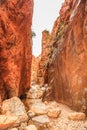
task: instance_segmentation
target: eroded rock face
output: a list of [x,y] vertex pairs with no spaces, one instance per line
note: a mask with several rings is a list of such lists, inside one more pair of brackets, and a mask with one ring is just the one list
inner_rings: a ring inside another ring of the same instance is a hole
[[41,58],[40,54],[38,57],[35,57],[33,54],[32,56],[32,60],[31,73],[31,85],[36,84],[37,80],[37,74],[39,67],[39,63]]
[[12,97],[15,96],[20,96],[29,88],[30,84],[30,79],[31,61],[31,28],[32,20],[33,4],[33,0],[3,0],[5,1],[0,0],[0,93],[2,100],[6,98]]
[[45,30],[42,32],[42,48],[41,59],[39,63],[39,66],[37,72],[37,84],[44,85],[46,82],[47,84],[48,79],[47,78],[47,65],[49,61],[50,53],[49,52],[51,51],[51,47],[49,46],[51,46],[50,42],[51,44],[50,40],[51,42],[51,37],[49,31]]
[[55,41],[53,41],[54,49],[51,59],[49,63],[48,69],[49,73],[48,78],[49,87],[52,89],[51,97],[55,96],[53,97],[58,101],[62,102],[69,105],[70,106],[74,109],[78,111],[87,111],[87,1],[85,0],[74,1],[70,0],[69,2],[67,1],[62,8],[60,14],[60,16],[55,23],[53,30],[53,34],[51,35],[54,35]]

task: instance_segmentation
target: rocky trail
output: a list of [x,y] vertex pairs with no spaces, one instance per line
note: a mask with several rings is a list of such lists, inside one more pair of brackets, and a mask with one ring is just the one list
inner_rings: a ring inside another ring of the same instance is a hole
[[1,108],[0,123],[0,130],[87,130],[87,121],[86,116],[85,114],[80,112],[76,112],[72,110],[67,106],[56,102],[57,101],[51,101],[47,102],[47,101],[42,102],[42,97],[45,90],[45,87],[42,87],[42,88],[38,85],[33,85],[27,93],[26,99],[22,99],[22,102],[19,98],[15,97],[3,101]]

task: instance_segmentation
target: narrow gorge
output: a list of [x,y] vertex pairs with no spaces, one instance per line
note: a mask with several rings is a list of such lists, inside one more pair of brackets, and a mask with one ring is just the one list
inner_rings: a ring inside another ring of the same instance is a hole
[[35,0],[0,0],[0,130],[87,130],[87,0],[65,0],[60,10],[59,15],[55,21],[51,33],[46,29],[42,31],[42,50],[41,54],[37,57],[34,56],[32,52],[33,44],[33,37],[32,24],[34,9]]

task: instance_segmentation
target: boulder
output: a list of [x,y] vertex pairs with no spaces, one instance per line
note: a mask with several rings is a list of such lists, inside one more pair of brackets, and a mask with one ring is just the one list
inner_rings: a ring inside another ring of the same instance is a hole
[[8,116],[11,115],[11,116],[15,116],[19,119],[15,122],[18,124],[22,122],[24,122],[28,120],[28,117],[26,112],[25,107],[24,105],[18,97],[13,97],[13,98],[5,100],[6,101],[3,101],[1,109],[2,114],[4,114]]
[[85,120],[86,118],[86,117],[85,113],[77,112],[73,113],[70,113],[68,116],[69,119],[72,120],[77,120],[77,121],[81,120]]
[[61,112],[62,111],[58,108],[52,108],[54,109],[49,109],[47,115],[52,118],[58,118]]
[[15,125],[15,122],[17,122],[18,118],[17,116],[5,115],[0,115],[0,130],[3,130],[11,127]]
[[46,115],[39,115],[41,116],[37,116],[33,118],[32,117],[32,121],[36,122],[40,124],[46,124],[50,122],[50,120],[48,116]]
[[47,106],[42,102],[38,102],[33,104],[32,105],[30,108],[30,110],[34,112],[36,115],[45,114],[46,114],[48,110],[47,111]]
[[26,127],[25,130],[38,130],[36,126],[34,125],[30,125]]

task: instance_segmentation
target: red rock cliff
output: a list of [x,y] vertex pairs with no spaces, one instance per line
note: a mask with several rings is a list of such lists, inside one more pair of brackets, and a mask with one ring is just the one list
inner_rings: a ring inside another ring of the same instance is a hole
[[33,0],[0,0],[0,95],[2,99],[9,98],[13,96],[20,96],[28,89],[29,89],[30,84],[30,80],[31,62],[31,26],[32,22],[33,4]]
[[[47,76],[46,77],[47,74],[46,69],[47,71],[47,66],[49,59],[50,46],[49,48],[50,44],[48,44],[51,39],[49,32],[46,30],[45,29],[42,33],[42,47],[41,60],[40,60],[38,69],[37,74],[37,84],[43,85],[43,84],[47,82]],[[45,76],[46,78],[44,78]]]
[[37,57],[36,58],[33,54],[32,56],[32,61],[31,74],[31,84],[36,84],[37,82],[37,74],[39,66],[40,59],[41,59],[40,55]]
[[60,12],[60,16],[56,21],[54,25],[53,32],[52,31],[53,38],[53,42],[54,50],[50,61],[48,65],[48,78],[49,88],[50,88],[52,92],[50,96],[50,97],[54,97],[57,101],[62,102],[70,106],[74,109],[78,111],[87,111],[87,1],[85,0],[79,0],[77,1],[69,0],[65,2]]

